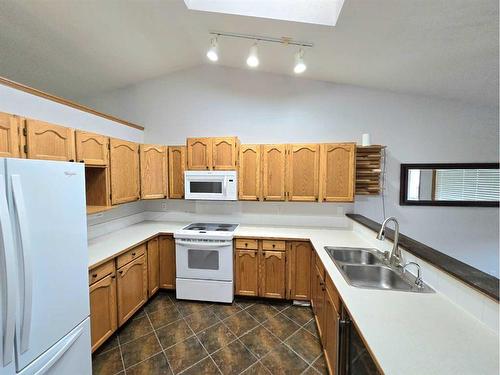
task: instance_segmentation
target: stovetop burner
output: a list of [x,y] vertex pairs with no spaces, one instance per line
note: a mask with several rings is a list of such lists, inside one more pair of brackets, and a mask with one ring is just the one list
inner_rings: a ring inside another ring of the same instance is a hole
[[184,228],[184,230],[195,231],[204,231],[211,232],[209,231],[224,232],[233,232],[236,228],[239,225],[235,224],[230,224],[208,223],[193,223]]

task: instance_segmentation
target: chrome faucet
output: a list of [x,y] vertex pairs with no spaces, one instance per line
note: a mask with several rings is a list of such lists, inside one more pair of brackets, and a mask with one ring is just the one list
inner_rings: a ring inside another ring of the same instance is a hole
[[387,258],[390,264],[394,266],[399,266],[401,261],[401,252],[398,245],[399,235],[399,223],[395,217],[387,217],[384,221],[379,232],[376,237],[379,240],[383,241],[385,238],[385,228],[390,220],[394,222],[394,236],[393,247]]
[[417,276],[415,281],[415,285],[420,288],[423,288],[424,284],[423,283],[421,272],[421,268],[419,264],[411,261],[412,262],[407,262],[403,267],[402,265],[402,270],[403,274],[405,272],[407,267],[411,265],[415,265],[417,268]]

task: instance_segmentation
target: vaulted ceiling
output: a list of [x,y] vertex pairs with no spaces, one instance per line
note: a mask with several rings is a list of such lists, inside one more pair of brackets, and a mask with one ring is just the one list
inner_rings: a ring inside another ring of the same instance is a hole
[[[498,0],[428,0],[412,1],[390,0],[346,0],[336,26],[332,27],[187,10],[183,0],[53,0],[49,1],[3,0],[0,4],[0,75],[54,94],[72,99],[87,97],[163,75],[176,70],[209,63],[205,56],[209,43],[209,30],[280,37],[285,36],[314,43],[314,47],[306,51],[307,70],[301,77],[339,83],[370,87],[398,92],[442,97],[489,105],[498,105],[498,20]],[[261,44],[259,52],[261,63],[258,70],[293,75],[293,58],[296,48],[277,44]],[[218,64],[246,69],[245,61],[251,41],[220,38],[220,59]]]

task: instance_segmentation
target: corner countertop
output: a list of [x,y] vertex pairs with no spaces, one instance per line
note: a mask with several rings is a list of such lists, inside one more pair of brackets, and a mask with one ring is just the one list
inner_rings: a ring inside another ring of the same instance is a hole
[[[386,374],[425,375],[438,374],[488,374],[497,375],[499,371],[499,337],[495,332],[453,303],[440,293],[420,294],[407,292],[372,290],[353,287],[346,282],[324,249],[324,246],[350,246],[373,247],[359,234],[351,230],[340,230],[325,228],[251,226],[239,225],[234,237],[260,237],[310,240],[326,270],[339,292],[344,303],[375,359]],[[89,267],[97,265],[158,234],[170,234],[187,223],[144,221],[89,241]]]

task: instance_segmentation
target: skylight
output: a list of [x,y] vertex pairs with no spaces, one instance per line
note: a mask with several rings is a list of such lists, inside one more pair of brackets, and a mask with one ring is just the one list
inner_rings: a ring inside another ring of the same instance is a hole
[[188,9],[193,10],[247,16],[289,21],[322,25],[335,26],[345,0],[184,0]]

